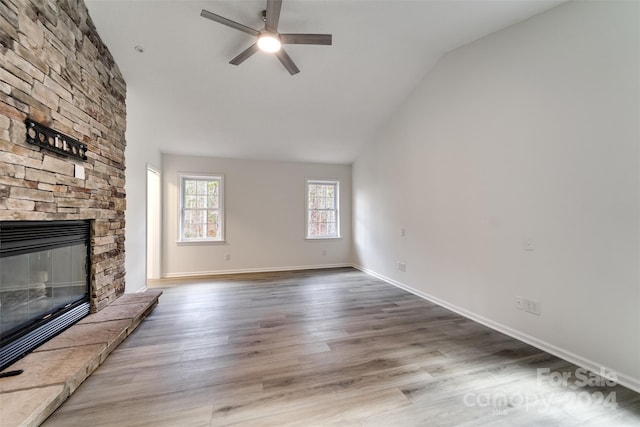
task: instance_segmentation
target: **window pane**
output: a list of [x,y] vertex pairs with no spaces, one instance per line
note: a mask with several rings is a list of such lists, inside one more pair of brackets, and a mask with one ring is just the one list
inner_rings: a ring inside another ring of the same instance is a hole
[[334,223],[329,223],[331,224],[327,224],[327,234],[331,236],[336,236],[336,224]]
[[318,209],[326,209],[327,207],[327,202],[325,197],[319,197],[318,200]]
[[333,196],[325,199],[326,201],[326,208],[331,209],[335,209],[335,199]]
[[192,225],[193,233],[193,234],[195,238],[198,238],[202,237],[202,224],[200,223],[195,223]]
[[318,235],[322,236],[325,235],[326,235],[326,225],[325,223],[322,223],[318,224]]
[[194,224],[193,211],[185,211],[184,216],[183,232],[185,237],[189,238],[193,238],[197,237],[196,231],[194,227]]
[[208,211],[207,216],[207,238],[217,238],[219,235],[219,228],[218,213],[215,211]]
[[209,181],[208,184],[208,192],[209,194],[217,197],[218,191],[218,182],[216,181]]
[[196,190],[196,185],[195,181],[191,180],[185,180],[185,194],[190,195],[191,195],[195,194]]
[[218,199],[217,194],[213,194],[209,193],[209,194],[207,197],[207,207],[216,209],[219,207],[218,203]]
[[332,198],[334,197],[335,191],[335,186],[333,185],[327,185],[326,188],[326,196]]

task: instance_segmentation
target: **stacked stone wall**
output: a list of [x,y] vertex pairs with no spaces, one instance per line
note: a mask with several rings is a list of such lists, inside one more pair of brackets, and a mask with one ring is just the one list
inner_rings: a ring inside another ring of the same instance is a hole
[[[125,166],[126,84],[110,53],[99,37],[83,1],[65,0],[0,0],[0,220],[57,220],[92,219],[91,311],[98,311],[124,293]],[[72,159],[27,143],[25,122],[28,118],[87,144],[87,160]],[[77,166],[84,167],[84,178],[78,178],[76,172]]]

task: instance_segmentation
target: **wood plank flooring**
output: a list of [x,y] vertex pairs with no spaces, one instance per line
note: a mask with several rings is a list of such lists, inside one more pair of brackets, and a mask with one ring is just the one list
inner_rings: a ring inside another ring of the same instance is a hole
[[[157,308],[43,426],[74,426],[486,426],[640,426],[640,394],[619,386],[576,388],[576,366],[485,327],[354,269],[327,270],[262,274],[178,283],[165,289]],[[572,375],[567,386],[554,384],[548,375],[538,378],[537,368]]]

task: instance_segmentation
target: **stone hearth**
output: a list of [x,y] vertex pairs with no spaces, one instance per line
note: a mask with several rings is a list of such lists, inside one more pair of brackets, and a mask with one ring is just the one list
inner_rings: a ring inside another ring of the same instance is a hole
[[127,294],[97,313],[88,316],[9,367],[5,371],[24,369],[24,373],[12,377],[0,378],[0,399],[2,410],[0,414],[0,424],[4,427],[25,427],[38,426],[62,404],[66,399],[107,357],[140,323],[157,305],[161,291],[148,291],[143,293]]

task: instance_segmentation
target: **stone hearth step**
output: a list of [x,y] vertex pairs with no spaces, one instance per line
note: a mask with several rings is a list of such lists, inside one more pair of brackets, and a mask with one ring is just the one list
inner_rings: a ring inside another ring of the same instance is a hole
[[125,294],[97,313],[89,315],[9,367],[4,371],[25,370],[21,375],[10,377],[0,378],[0,427],[25,427],[38,426],[62,404],[77,388],[140,323],[155,308],[162,291],[149,290],[145,292]]

